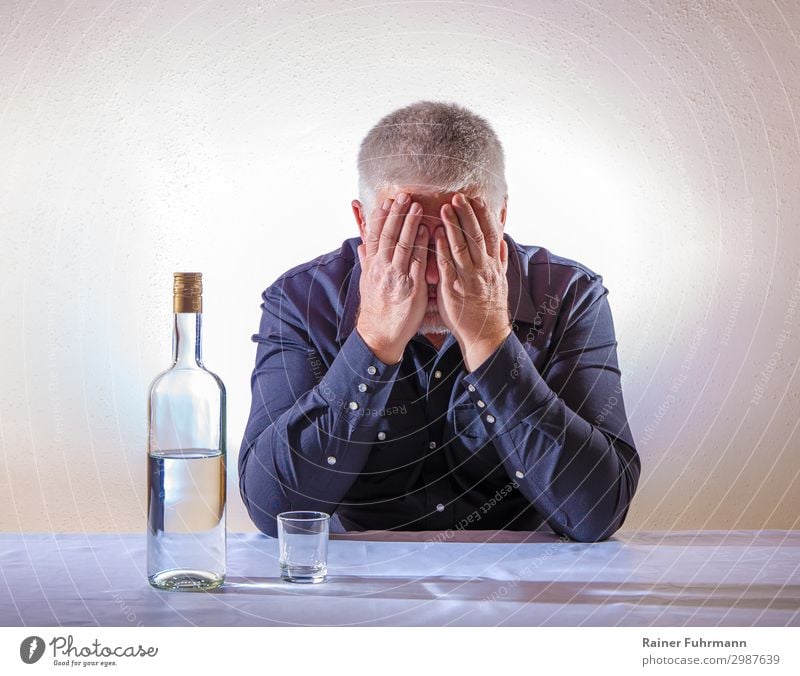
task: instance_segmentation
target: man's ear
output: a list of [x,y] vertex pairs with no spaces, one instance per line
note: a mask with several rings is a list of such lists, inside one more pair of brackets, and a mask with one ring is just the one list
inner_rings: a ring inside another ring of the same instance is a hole
[[359,229],[359,233],[363,242],[366,242],[366,218],[363,207],[363,206],[358,199],[351,201],[351,206]]
[[507,215],[507,208],[508,198],[507,194],[504,198],[503,205],[501,209],[499,219],[501,223],[501,226],[505,227],[505,223]]

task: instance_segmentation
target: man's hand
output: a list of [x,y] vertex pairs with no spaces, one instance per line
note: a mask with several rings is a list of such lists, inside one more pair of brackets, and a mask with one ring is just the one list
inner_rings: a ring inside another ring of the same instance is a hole
[[424,317],[428,301],[425,271],[429,233],[425,226],[420,226],[423,210],[420,204],[412,201],[409,195],[401,192],[393,202],[389,199],[374,210],[367,222],[366,239],[357,249],[361,267],[360,288],[361,302],[356,329],[377,358],[387,364],[399,363],[408,342],[416,333]]
[[508,288],[506,276],[508,261],[508,249],[499,224],[482,199],[473,199],[471,205],[462,194],[457,193],[449,204],[442,205],[441,216],[445,228],[436,229],[435,242],[439,275],[438,303],[440,315],[459,343],[467,371],[473,371],[488,358],[507,337],[511,331],[508,309]]

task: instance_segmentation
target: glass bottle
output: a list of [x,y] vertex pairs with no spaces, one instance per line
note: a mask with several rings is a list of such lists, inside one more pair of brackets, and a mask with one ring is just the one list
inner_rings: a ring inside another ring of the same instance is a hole
[[173,365],[154,379],[150,387],[148,406],[148,486],[147,573],[150,584],[157,588],[171,590],[204,590],[216,588],[224,582],[226,558],[226,393],[222,380],[203,366],[201,354],[202,273],[174,273],[173,312]]

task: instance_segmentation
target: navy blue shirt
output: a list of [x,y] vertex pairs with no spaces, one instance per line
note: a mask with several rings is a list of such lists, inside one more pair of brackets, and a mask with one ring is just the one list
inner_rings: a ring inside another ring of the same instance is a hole
[[606,539],[622,525],[638,483],[640,463],[624,409],[613,322],[602,277],[577,262],[554,255],[543,248],[518,245],[506,234],[509,250],[508,283],[513,332],[483,364],[467,374],[457,341],[450,334],[438,350],[421,334],[410,341],[399,364],[387,366],[375,357],[354,328],[359,304],[358,238],[345,240],[341,248],[288,271],[264,291],[254,370],[251,377],[252,405],[239,456],[240,492],[252,520],[263,533],[276,536],[276,515],[287,510],[319,510],[335,515],[334,529],[357,530],[537,529],[545,523],[556,533],[582,542]]

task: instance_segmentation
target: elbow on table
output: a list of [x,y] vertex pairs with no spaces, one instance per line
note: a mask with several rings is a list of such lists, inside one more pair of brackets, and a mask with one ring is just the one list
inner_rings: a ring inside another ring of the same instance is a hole
[[271,537],[277,537],[277,514],[283,511],[280,499],[275,497],[270,498],[269,493],[263,490],[259,490],[257,485],[248,487],[246,465],[242,464],[240,468],[239,485],[240,495],[251,520],[261,532]]
[[245,499],[245,504],[249,515],[253,523],[262,533],[270,537],[277,538],[278,532],[276,515],[268,512],[257,504],[253,505]]
[[601,542],[609,538],[619,528],[600,528],[594,526],[590,527],[580,527],[567,530],[564,534],[573,541],[587,543]]
[[563,535],[576,542],[594,543],[606,540],[619,530],[623,523],[627,512],[614,518],[599,517],[588,515],[573,527],[558,529],[559,534]]
[[598,542],[606,540],[619,530],[625,521],[637,486],[640,473],[640,463],[638,455],[633,447],[625,446],[628,450],[625,471],[617,484],[617,492],[606,492],[614,496],[612,500],[605,501],[600,498],[594,500],[595,508],[587,513],[580,516],[574,526],[562,529],[567,537],[580,542]]

